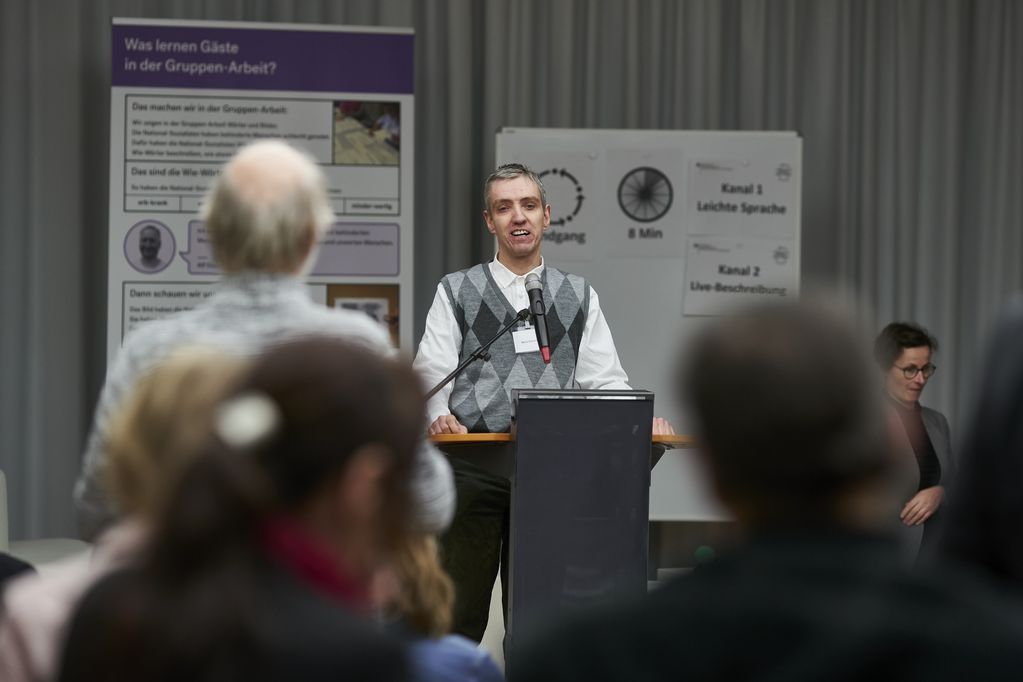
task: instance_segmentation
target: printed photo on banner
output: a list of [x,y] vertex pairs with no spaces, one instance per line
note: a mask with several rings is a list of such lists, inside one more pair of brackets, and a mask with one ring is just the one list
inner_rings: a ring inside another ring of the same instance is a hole
[[333,103],[333,116],[334,148],[333,163],[340,165],[373,165],[396,166],[400,161],[401,125],[401,103],[354,100],[340,100]]
[[162,223],[154,220],[146,220],[137,223],[129,229],[124,240],[124,254],[127,261],[135,271],[147,274],[154,274],[165,270],[173,259],[175,254],[175,239],[170,229]]
[[326,302],[330,307],[357,312],[368,316],[387,330],[395,347],[399,347],[399,286],[395,284],[333,284],[326,287]]

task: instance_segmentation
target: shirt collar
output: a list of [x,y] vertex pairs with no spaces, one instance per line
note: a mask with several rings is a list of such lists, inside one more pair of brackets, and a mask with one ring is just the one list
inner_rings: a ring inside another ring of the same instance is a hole
[[491,273],[495,281],[501,289],[506,289],[517,281],[523,281],[528,274],[534,273],[541,277],[545,266],[542,255],[540,265],[523,275],[519,275],[511,271],[502,263],[495,256],[489,265]]

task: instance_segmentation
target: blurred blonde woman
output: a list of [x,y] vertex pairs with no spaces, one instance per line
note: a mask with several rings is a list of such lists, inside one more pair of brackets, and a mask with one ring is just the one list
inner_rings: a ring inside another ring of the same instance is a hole
[[487,653],[470,640],[459,635],[448,634],[451,630],[454,589],[451,579],[444,571],[439,560],[438,545],[434,537],[427,535],[410,535],[398,549],[391,569],[393,586],[382,588],[382,592],[390,591],[391,596],[382,595],[380,600],[388,602],[384,609],[391,621],[391,626],[411,641],[410,655],[413,678],[416,682],[497,682],[504,679],[502,673]]
[[97,541],[90,555],[74,558],[42,575],[25,577],[13,582],[4,594],[5,613],[0,625],[0,680],[7,682],[49,681],[55,678],[60,646],[69,617],[80,596],[98,579],[135,558],[140,551],[150,523],[158,514],[172,485],[208,434],[214,405],[240,375],[244,363],[207,348],[191,347],[181,349],[139,381],[123,411],[116,415],[111,425],[109,469],[106,473],[106,484],[117,503],[123,519],[108,529]]

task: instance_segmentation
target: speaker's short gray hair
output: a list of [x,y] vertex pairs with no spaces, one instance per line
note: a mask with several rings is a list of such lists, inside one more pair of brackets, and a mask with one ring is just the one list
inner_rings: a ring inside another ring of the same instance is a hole
[[540,192],[541,204],[544,208],[548,204],[546,192],[542,182],[537,174],[531,169],[523,164],[515,163],[508,163],[500,166],[489,175],[484,183],[483,194],[483,199],[484,209],[489,211],[489,194],[491,186],[495,181],[502,180],[508,180],[520,177],[526,177],[534,182]]

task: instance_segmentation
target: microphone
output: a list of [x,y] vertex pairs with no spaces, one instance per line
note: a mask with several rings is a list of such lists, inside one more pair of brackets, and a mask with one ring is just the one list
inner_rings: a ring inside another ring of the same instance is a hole
[[529,309],[532,314],[539,348],[545,364],[550,364],[551,357],[548,328],[546,320],[546,313],[543,301],[543,285],[538,275],[530,272],[525,279],[525,286],[529,299]]

